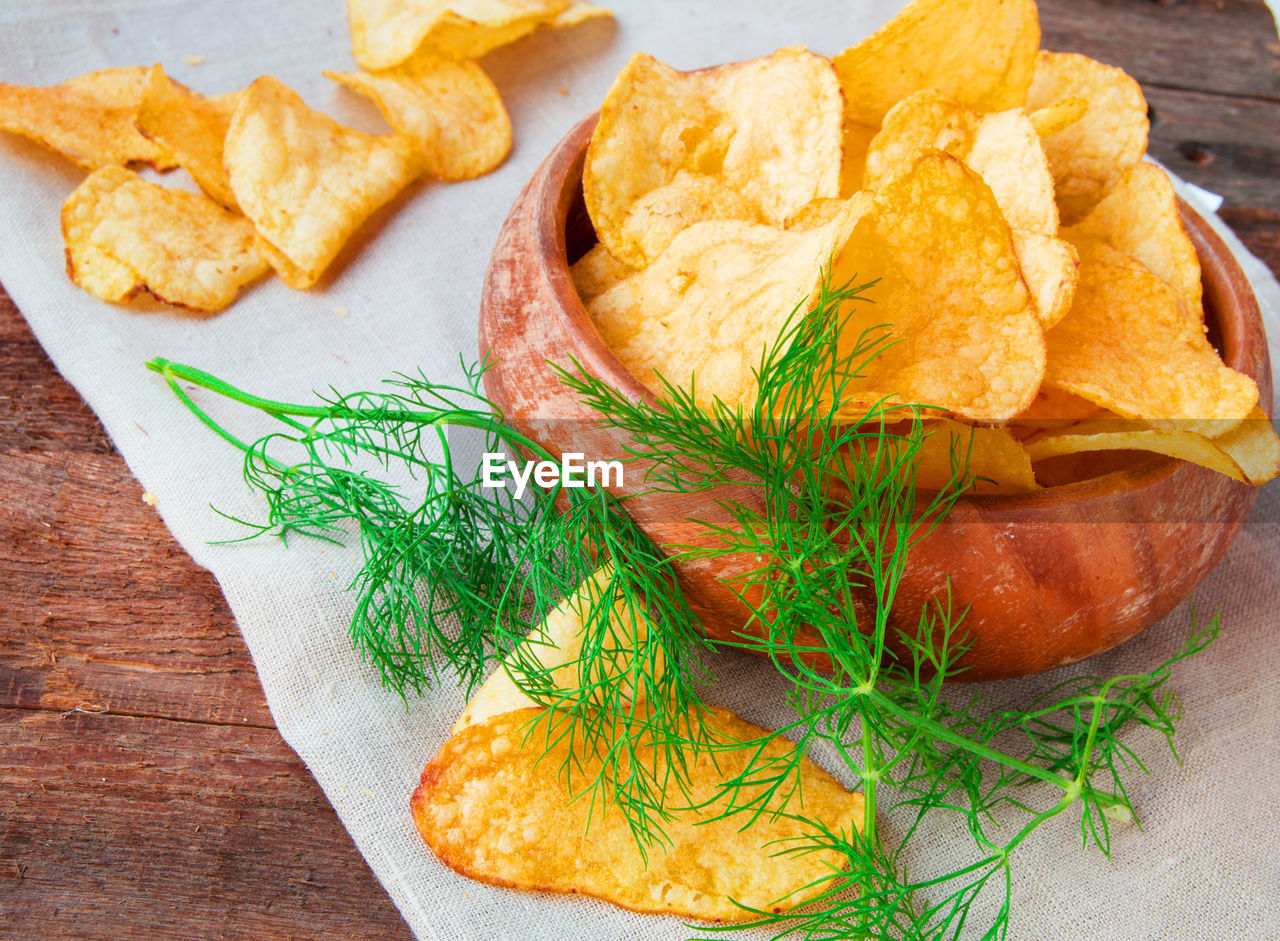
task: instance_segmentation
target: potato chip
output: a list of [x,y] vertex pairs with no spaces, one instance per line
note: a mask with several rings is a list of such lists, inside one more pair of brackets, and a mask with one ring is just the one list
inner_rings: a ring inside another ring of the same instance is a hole
[[1085,217],[1106,191],[1130,167],[1136,164],[1145,154],[1149,124],[1145,99],[1138,83],[1120,69],[1103,64],[1080,54],[1041,52],[1037,61],[1034,80],[1027,97],[1027,107],[1033,111],[1055,105],[1065,99],[1084,98],[1089,104],[1082,118],[1041,140],[1053,171],[1062,224],[1071,225]]
[[1074,295],[1078,276],[1079,258],[1077,250],[1070,242],[1039,233],[1013,229],[1011,234],[1020,271],[1031,294],[1034,306],[1043,328],[1047,330],[1060,321],[1069,311]]
[[844,331],[850,342],[878,324],[889,323],[895,344],[872,361],[851,387],[861,400],[848,406],[850,412],[885,395],[898,402],[936,405],[968,419],[996,422],[1009,419],[1031,403],[1044,373],[1044,333],[1018,268],[1008,227],[989,188],[959,161],[943,153],[931,151],[888,179],[876,195],[871,208],[861,217],[833,265],[833,281],[844,284],[856,275],[881,279],[868,293],[875,305],[857,305]]
[[635,202],[623,222],[619,234],[623,244],[634,247],[641,266],[650,262],[664,251],[676,234],[695,222],[713,219],[735,219],[763,224],[769,223],[748,198],[732,188],[720,177],[694,173],[681,169],[670,182],[640,196]]
[[876,188],[896,169],[909,166],[923,151],[936,150],[947,152],[978,173],[992,190],[1011,228],[1053,236],[1057,234],[1058,216],[1050,168],[1034,128],[1021,108],[988,115],[974,112],[933,90],[923,90],[903,100],[886,115],[883,128],[869,146],[864,181],[867,187]]
[[1061,430],[1067,426],[1083,421],[1108,416],[1108,411],[1087,400],[1065,391],[1048,386],[1042,386],[1030,405],[1010,421],[1010,427],[1016,435],[1023,437],[1036,431],[1047,430]]
[[1104,419],[1075,425],[1066,431],[1042,435],[1027,443],[1026,448],[1033,461],[1083,452],[1118,450],[1146,451],[1196,463],[1244,482],[1250,482],[1248,476],[1230,454],[1212,439],[1188,430],[1153,429],[1132,421]]
[[415,140],[423,152],[427,174],[448,181],[472,179],[492,171],[507,157],[513,143],[510,118],[495,86],[476,62],[456,60],[421,51],[401,65],[384,71],[344,73],[325,70],[324,75],[373,100],[393,129]]
[[878,128],[887,113],[899,101],[923,89],[933,89],[975,111],[992,112],[1023,106],[1032,79],[1041,34],[1035,0],[914,0],[874,34],[836,56],[834,62],[846,100],[846,151],[855,156],[866,136],[862,128]]
[[391,68],[407,60],[427,41],[433,49],[461,58],[477,58],[484,53],[531,31],[539,25],[553,20],[569,8],[569,0],[348,0],[348,13],[354,59],[364,69],[377,70]]
[[1005,428],[974,426],[946,419],[929,419],[924,422],[924,439],[916,456],[914,484],[919,490],[940,491],[955,484],[955,471],[967,472],[971,485],[966,492],[972,494],[1000,494],[1028,492],[1038,489],[1031,465],[1031,460],[1022,444]]
[[1045,137],[1059,132],[1079,121],[1088,112],[1088,101],[1082,98],[1068,97],[1030,112],[1028,116],[1038,135]]
[[1195,249],[1182,223],[1173,186],[1166,172],[1155,164],[1142,162],[1129,168],[1084,219],[1064,233],[1071,239],[1099,239],[1140,262],[1168,284],[1186,302],[1189,312],[1197,322],[1203,322],[1201,271]]
[[143,135],[168,151],[176,164],[186,169],[198,186],[209,196],[226,207],[235,210],[237,206],[223,163],[223,145],[233,112],[239,99],[239,92],[213,97],[206,97],[169,78],[158,63],[150,69],[135,119],[136,127]]
[[323,114],[312,110],[292,91],[275,79],[264,75],[246,89],[236,109],[224,145],[224,159],[233,192],[242,211],[251,220],[265,243],[264,253],[289,286],[302,289],[314,285],[349,237],[371,213],[392,198],[422,171],[422,159],[413,141],[403,136],[372,136],[342,126]]
[[1240,467],[1249,483],[1260,484],[1280,475],[1280,439],[1271,421],[1259,406],[1255,406],[1244,420],[1224,434],[1214,439],[1214,443],[1226,453]]
[[[610,575],[610,567],[606,565],[585,581],[553,609],[522,643],[521,656],[509,658],[510,668],[499,666],[471,698],[450,732],[456,734],[466,727],[483,722],[492,716],[540,705],[522,691],[512,677],[512,670],[520,671],[516,664],[534,661],[547,671],[555,688],[568,692],[581,686],[577,672],[590,614],[600,604]],[[643,605],[632,609],[618,596],[610,614],[611,634],[602,636],[600,651],[608,677],[623,677],[621,696],[629,702],[644,702],[644,688],[637,693],[626,678],[634,663],[634,652],[647,635],[649,620]],[[661,662],[644,667],[652,677],[661,674]]]
[[1189,321],[1175,292],[1146,267],[1102,242],[1082,242],[1077,246],[1081,255],[1080,274],[1072,309],[1046,336],[1049,351],[1045,383],[1080,396],[1126,418],[1171,421],[1171,427],[1203,433],[1222,426],[1212,422],[1234,423],[1248,414],[1257,402],[1258,390],[1253,380],[1224,365],[1206,338],[1202,327]]
[[23,135],[57,151],[88,170],[111,165],[146,163],[159,170],[170,169],[175,165],[167,149],[141,135],[133,123],[147,79],[147,70],[141,67],[127,67],[90,72],[56,86],[34,88],[0,83],[0,129]]
[[843,213],[824,226],[800,233],[734,220],[715,220],[693,224],[678,235],[657,261],[592,299],[586,306],[606,342],[632,374],[652,389],[659,389],[658,374],[676,385],[688,386],[693,375],[695,400],[708,409],[716,398],[730,404],[751,405],[757,396],[753,368],[758,368],[767,345],[775,341],[785,321],[797,306],[816,298],[823,266],[867,202],[850,200]]
[[503,25],[487,26],[455,14],[446,15],[432,28],[424,43],[427,48],[439,54],[461,59],[475,59],[499,47],[513,42],[537,30],[546,28],[565,29],[590,19],[613,16],[610,9],[582,0],[571,0],[565,8],[553,16],[542,14],[520,17]]
[[609,91],[587,153],[583,182],[587,208],[600,239],[614,256],[634,267],[646,266],[663,250],[665,233],[711,218],[738,218],[778,225],[816,197],[836,197],[839,189],[842,102],[839,86],[830,61],[794,46],[762,58],[694,73],[681,73],[644,54],[634,55]]
[[[671,795],[662,827],[669,843],[652,846],[646,863],[621,812],[588,800],[573,800],[562,768],[573,761],[573,781],[590,781],[601,766],[598,755],[571,755],[568,736],[553,743],[546,739],[546,713],[526,708],[469,726],[450,738],[425,768],[410,804],[417,830],[438,858],[464,876],[497,885],[594,896],[635,911],[672,914],[709,921],[745,921],[758,917],[729,900],[764,911],[785,911],[821,893],[846,862],[837,852],[786,853],[787,847],[797,845],[811,825],[787,815],[770,815],[769,809],[780,809],[780,798],[769,801],[764,813],[747,827],[745,817],[713,818],[725,808],[719,785],[744,770],[755,749],[739,748],[687,754],[690,789],[687,802]],[[862,821],[863,795],[848,792],[833,778],[805,757],[789,809],[850,838]],[[721,709],[709,709],[702,721],[707,732],[726,744],[763,737],[768,733]],[[667,753],[641,742],[641,760],[653,764],[660,779]],[[758,758],[777,760],[789,751],[789,743],[775,738]]]
[[581,258],[570,267],[570,274],[580,297],[584,305],[634,273],[633,269],[612,256],[604,245],[597,243]]
[[216,311],[232,302],[241,287],[264,273],[268,266],[255,248],[255,234],[250,223],[203,196],[162,187],[144,180],[125,168],[112,166],[95,171],[67,198],[61,214],[69,275],[79,286],[102,299],[119,304],[145,289],[165,302],[199,311]]

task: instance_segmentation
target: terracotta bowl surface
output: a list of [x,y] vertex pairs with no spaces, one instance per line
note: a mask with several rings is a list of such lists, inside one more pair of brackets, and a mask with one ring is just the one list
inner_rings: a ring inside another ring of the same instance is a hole
[[[1094,478],[1021,495],[964,497],[935,531],[913,549],[895,608],[897,626],[914,631],[922,604],[939,595],[950,578],[953,604],[970,608],[964,624],[973,644],[965,659],[965,680],[994,679],[1048,670],[1099,653],[1136,635],[1168,614],[1216,564],[1239,531],[1257,490],[1201,467],[1156,456],[1131,456],[1127,466]],[[570,357],[635,400],[650,394],[606,347],[576,292],[567,267],[596,240],[582,202],[581,179],[585,150],[597,117],[582,121],[558,144],[523,190],[501,230],[487,273],[481,311],[480,348],[495,363],[485,377],[486,392],[508,418],[554,453],[581,452],[593,459],[621,458],[624,444],[617,431],[598,428],[593,413],[557,382],[548,362],[568,366]],[[1189,206],[1181,214],[1201,260],[1209,335],[1229,365],[1257,380],[1264,409],[1271,403],[1271,378],[1262,318],[1248,283],[1227,247]],[[758,494],[749,488],[723,488],[708,494],[642,494],[627,501],[628,511],[659,546],[685,545],[707,539],[697,521],[725,521],[717,500],[732,499],[758,504]],[[757,566],[756,560],[725,557],[681,564],[678,572],[691,604],[712,637],[729,638],[743,629],[747,611],[721,580]],[[643,475],[628,468],[629,487]]]

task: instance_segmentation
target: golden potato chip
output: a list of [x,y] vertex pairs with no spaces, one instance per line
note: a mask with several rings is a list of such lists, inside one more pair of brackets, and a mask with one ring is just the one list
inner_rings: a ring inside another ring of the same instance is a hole
[[224,160],[235,199],[264,241],[264,253],[288,285],[299,289],[313,286],[349,237],[371,213],[392,198],[422,171],[422,158],[413,142],[404,136],[372,136],[341,126],[326,115],[312,110],[291,90],[275,79],[265,75],[246,88],[236,109],[224,144]]
[[857,276],[881,279],[868,293],[875,305],[856,305],[844,331],[850,344],[865,331],[888,322],[895,344],[872,361],[850,388],[861,400],[847,404],[851,413],[885,395],[898,402],[936,405],[968,419],[994,422],[1008,420],[1031,403],[1044,373],[1045,354],[1043,330],[1018,268],[1009,229],[989,187],[957,159],[932,151],[888,179],[876,194],[871,208],[861,217],[833,264],[833,280],[842,284]]
[[534,31],[546,28],[563,29],[591,19],[613,16],[610,9],[582,0],[570,0],[567,6],[555,15],[540,14],[521,17],[501,25],[485,25],[455,14],[447,14],[431,29],[424,43],[426,47],[440,54],[460,59],[474,59],[496,48],[513,42]]
[[63,206],[62,223],[69,274],[78,285],[101,299],[116,303],[125,301],[145,289],[165,302],[200,311],[216,311],[233,301],[241,286],[259,277],[269,267],[255,248],[255,234],[250,223],[203,196],[163,187],[146,181],[123,167],[109,166],[94,172],[72,193]]
[[[686,755],[690,785],[687,808],[673,806],[679,798],[670,798],[663,830],[669,843],[652,846],[646,864],[620,811],[588,800],[573,801],[562,767],[574,761],[574,781],[591,781],[601,762],[595,755],[570,755],[568,737],[550,743],[539,720],[552,722],[538,709],[524,709],[469,726],[450,738],[425,768],[411,802],[412,817],[422,838],[442,862],[462,875],[495,885],[593,896],[635,911],[672,914],[709,921],[745,921],[757,917],[730,900],[764,911],[785,911],[821,893],[846,861],[834,852],[787,853],[813,826],[789,816],[797,813],[849,837],[862,822],[863,795],[847,792],[835,779],[806,758],[802,760],[798,791],[783,815],[771,816],[767,809],[782,809],[777,799],[747,828],[745,818],[712,819],[725,808],[718,785],[743,771],[755,750],[740,747]],[[722,709],[710,709],[703,720],[706,731],[727,745],[768,734]],[[665,750],[640,743],[641,760],[655,765],[658,778],[668,758]],[[759,756],[765,760],[786,755],[790,744],[775,738]]]
[[583,182],[587,208],[601,242],[619,259],[636,268],[648,264],[665,246],[655,234],[723,215],[697,216],[702,211],[778,225],[816,197],[836,197],[839,189],[842,101],[831,62],[795,46],[755,60],[692,73],[677,71],[642,53],[632,57],[609,91],[587,153]]
[[176,164],[186,169],[198,186],[214,200],[233,210],[237,207],[223,163],[223,144],[240,92],[206,98],[170,78],[158,63],[150,69],[135,119],[137,129],[145,136],[167,150]]
[[1088,101],[1082,98],[1068,97],[1030,112],[1028,116],[1038,135],[1043,137],[1058,133],[1081,119],[1088,110]]
[[[570,7],[569,0],[348,0],[348,13],[354,59],[368,71],[391,68],[407,60],[426,42],[439,51],[462,58],[476,58],[493,48],[518,38],[543,23],[551,21]],[[438,43],[436,33],[448,34]]]
[[1065,391],[1048,386],[1042,386],[1030,405],[1011,420],[1009,426],[1016,436],[1024,437],[1030,433],[1043,430],[1063,430],[1066,426],[1083,421],[1107,416],[1109,412],[1094,403]]
[[824,226],[799,233],[735,220],[714,220],[695,224],[679,233],[656,262],[593,298],[586,306],[607,344],[634,375],[652,389],[659,389],[658,374],[674,384],[688,388],[692,376],[695,400],[706,409],[716,400],[750,407],[757,395],[753,369],[758,368],[767,345],[775,341],[786,319],[798,305],[816,299],[822,268],[867,201],[849,200],[843,213]]
[[1186,301],[1190,313],[1197,322],[1203,322],[1201,271],[1195,249],[1182,223],[1173,186],[1166,172],[1154,164],[1143,162],[1128,168],[1090,213],[1064,235],[1072,240],[1099,239],[1140,262],[1168,284]]
[[987,115],[973,112],[933,90],[921,90],[898,103],[885,117],[883,127],[870,145],[866,160],[865,185],[876,189],[893,173],[912,164],[923,152],[934,150],[950,153],[980,175],[991,189],[1012,231],[1019,266],[1044,327],[1052,326],[1069,310],[1076,274],[1076,251],[1057,237],[1058,217],[1051,172],[1035,129],[1021,108]]
[[632,268],[612,256],[604,245],[597,243],[581,258],[570,267],[570,274],[580,297],[585,305],[595,297],[611,288],[634,272]]
[[1021,108],[992,114],[979,114],[932,90],[923,90],[901,101],[886,116],[881,130],[868,149],[864,182],[867,187],[876,188],[897,169],[908,166],[925,150],[938,150],[951,154],[980,175],[993,192],[1010,227],[1051,236],[1057,235],[1058,214],[1054,199],[1053,179],[1038,134]]
[[1102,242],[1081,242],[1079,279],[1070,313],[1046,334],[1048,348],[1047,385],[1073,393],[1124,417],[1174,422],[1171,427],[1203,433],[1245,417],[1257,403],[1258,391],[1253,380],[1224,365],[1206,338],[1203,327],[1189,321],[1175,292],[1146,267]]
[[634,247],[640,267],[657,258],[678,233],[693,223],[713,219],[735,219],[763,224],[768,222],[748,198],[732,188],[720,177],[694,173],[681,169],[670,182],[640,196],[633,204],[622,224],[619,234],[623,244]]
[[998,494],[1027,492],[1038,489],[1031,466],[1031,460],[1022,444],[1005,428],[974,426],[947,419],[929,419],[924,424],[925,437],[916,456],[914,481],[917,489],[939,491],[952,485],[954,469],[968,474],[972,486],[965,492],[973,494]]
[[1033,461],[1083,452],[1115,450],[1135,450],[1156,453],[1198,464],[1246,483],[1251,480],[1232,456],[1212,439],[1188,430],[1153,429],[1131,421],[1104,419],[1080,423],[1060,433],[1047,433],[1027,442],[1026,447]]
[[1070,242],[1035,232],[1013,229],[1011,234],[1020,270],[1031,294],[1034,306],[1043,328],[1047,330],[1060,321],[1069,311],[1074,295],[1078,275],[1079,259],[1078,252]]
[[1070,225],[1085,217],[1106,190],[1145,154],[1149,124],[1145,99],[1138,83],[1120,69],[1103,64],[1080,54],[1041,52],[1037,61],[1034,79],[1027,97],[1027,107],[1033,111],[1054,105],[1068,98],[1083,98],[1089,105],[1082,118],[1041,140],[1053,171],[1062,224]]
[[842,163],[840,181],[840,197],[852,196],[862,188],[865,172],[866,158],[871,142],[880,129],[846,119],[842,123]]
[[[610,566],[606,565],[585,581],[554,608],[522,643],[522,656],[509,659],[510,667],[499,666],[471,698],[450,732],[456,734],[466,727],[483,722],[492,716],[540,705],[521,690],[512,677],[512,671],[519,673],[518,663],[534,661],[549,673],[555,688],[565,691],[580,688],[578,668],[591,612],[601,603],[610,575]],[[632,608],[619,596],[614,599],[610,616],[611,633],[602,636],[599,651],[608,677],[621,677],[623,699],[643,703],[646,694],[643,686],[638,692],[626,677],[634,667],[635,651],[647,636],[649,623],[647,613],[642,604]],[[662,673],[662,662],[643,667],[652,676]]]
[[846,151],[856,158],[867,127],[878,128],[887,113],[896,103],[922,89],[933,89],[975,111],[992,112],[1023,106],[1032,78],[1041,34],[1035,0],[914,0],[874,34],[836,56],[834,62],[846,100]]
[[509,115],[494,85],[476,62],[456,60],[420,51],[403,64],[384,71],[344,73],[325,70],[324,75],[373,100],[391,127],[416,141],[424,153],[426,172],[440,179],[452,181],[471,179],[492,171],[507,157],[512,145],[512,129]]
[[1280,439],[1271,421],[1259,406],[1255,406],[1244,420],[1224,434],[1214,439],[1214,443],[1226,453],[1240,467],[1249,483],[1260,484],[1280,475]]
[[861,190],[848,198],[837,198],[825,197],[816,199],[807,204],[785,222],[784,228],[791,231],[799,232],[808,231],[825,226],[841,215],[849,212],[851,205],[858,207],[856,215],[861,215],[870,205],[874,194],[868,190]]
[[141,67],[127,67],[90,72],[56,86],[36,88],[0,83],[0,129],[23,135],[57,151],[88,170],[110,165],[146,163],[159,170],[170,169],[175,165],[167,149],[141,135],[133,123],[147,79],[147,70]]

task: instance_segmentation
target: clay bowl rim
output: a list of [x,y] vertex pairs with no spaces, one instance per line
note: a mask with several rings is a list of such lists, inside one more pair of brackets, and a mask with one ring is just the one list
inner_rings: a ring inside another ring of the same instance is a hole
[[[569,274],[567,226],[571,207],[582,200],[582,174],[586,149],[599,118],[598,111],[582,119],[555,146],[535,176],[542,184],[535,223],[547,272],[557,300],[554,310],[567,335],[580,339],[571,351],[583,368],[633,400],[650,399],[654,394],[627,369],[601,336]],[[1201,263],[1206,319],[1218,327],[1218,351],[1225,364],[1250,376],[1259,386],[1259,405],[1269,420],[1272,416],[1271,373],[1267,340],[1256,295],[1231,251],[1203,217],[1179,196],[1179,213]],[[1189,466],[1186,461],[1153,454],[1135,464],[1088,479],[1046,487],[1028,493],[965,495],[956,502],[981,507],[987,519],[1025,519],[1028,511],[1059,508],[1064,504],[1131,495],[1166,480]],[[1220,301],[1235,299],[1237,317],[1227,320]]]

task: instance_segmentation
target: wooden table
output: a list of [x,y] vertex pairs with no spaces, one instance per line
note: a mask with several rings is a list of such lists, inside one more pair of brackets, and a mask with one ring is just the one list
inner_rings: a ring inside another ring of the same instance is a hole
[[[90,410],[56,372],[13,305],[0,289],[0,634],[0,937],[17,939],[86,938],[409,938],[409,931],[357,852],[315,782],[275,729],[248,653],[212,575],[197,567],[169,535]],[[1124,67],[1142,83],[1152,109],[1151,152],[1183,177],[1227,197],[1222,215],[1251,249],[1280,273],[1280,48],[1271,14],[1260,0],[1040,0],[1045,47],[1079,51]]]

